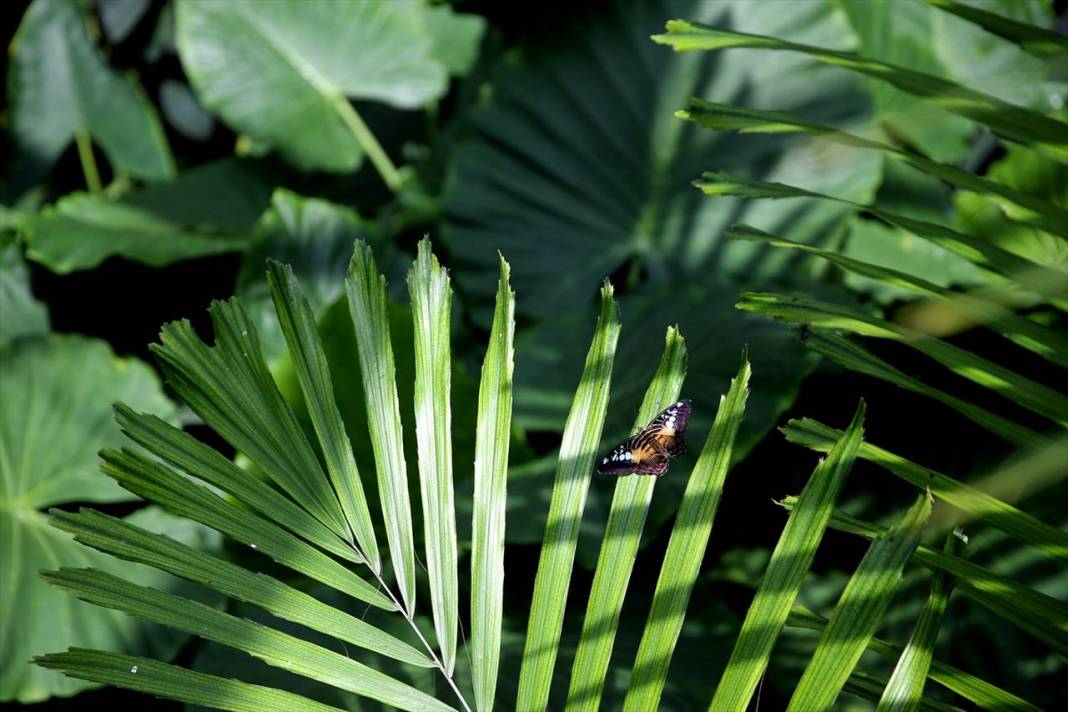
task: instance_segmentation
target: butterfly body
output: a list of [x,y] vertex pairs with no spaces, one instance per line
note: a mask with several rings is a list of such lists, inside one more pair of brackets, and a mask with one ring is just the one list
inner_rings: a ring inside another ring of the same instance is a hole
[[634,473],[661,476],[668,470],[669,459],[685,452],[686,446],[684,435],[691,410],[690,400],[680,400],[667,408],[636,434],[619,445],[599,461],[597,469],[599,474],[629,474]]

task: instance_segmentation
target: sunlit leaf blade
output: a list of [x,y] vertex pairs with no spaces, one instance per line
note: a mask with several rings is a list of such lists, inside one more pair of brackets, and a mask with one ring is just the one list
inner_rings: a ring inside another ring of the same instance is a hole
[[408,644],[344,612],[326,604],[267,575],[252,572],[216,557],[198,551],[167,537],[152,533],[123,521],[89,510],[74,514],[52,509],[50,524],[74,535],[77,541],[120,558],[151,566],[191,581],[202,584],[233,597],[256,605],[280,618],[298,623],[352,644],[413,665],[430,668],[433,664],[427,656]]
[[206,674],[167,664],[147,658],[86,649],[72,648],[66,652],[51,654],[35,658],[34,663],[48,669],[58,670],[69,676],[142,692],[161,698],[235,712],[340,712],[339,708],[323,704],[290,692]]
[[927,0],[931,5],[975,23],[991,33],[1007,39],[1026,51],[1043,58],[1062,58],[1068,54],[1068,38],[1051,30],[1020,22],[1006,16],[987,11],[978,6],[952,0]]
[[[642,531],[657,478],[652,476],[629,475],[617,478],[608,520],[605,528],[583,623],[583,627],[572,669],[567,705],[569,710],[595,710],[599,708],[605,679],[619,623],[619,616],[632,572]],[[650,422],[657,414],[678,400],[686,372],[686,351],[684,339],[673,326],[666,331],[664,354],[647,390],[634,424],[635,431]]]
[[[930,596],[922,611],[910,638],[901,654],[879,701],[877,712],[911,712],[918,709],[933,658],[934,649],[953,586],[953,577],[943,571],[934,571],[932,575]],[[947,535],[945,550],[952,555],[958,555],[964,543],[963,535],[955,531]]]
[[743,178],[725,173],[709,171],[693,184],[708,195],[775,199],[798,198],[815,198],[846,204],[955,253],[982,267],[1019,282],[1021,286],[1039,293],[1063,310],[1068,296],[1068,274],[1061,268],[1048,266],[1009,251],[988,240],[972,236],[935,223],[917,219],[884,209],[878,205],[859,203],[785,184]]
[[832,706],[867,646],[899,586],[903,570],[919,541],[931,512],[933,499],[928,491],[886,532],[874,540],[846,586],[828,623],[820,637],[812,659],[801,678],[790,701],[788,710],[793,712],[828,708]]
[[479,394],[474,471],[474,510],[472,526],[471,603],[471,640],[472,672],[477,710],[488,712],[492,710],[496,690],[500,652],[503,603],[506,492],[512,409],[512,380],[514,361],[513,345],[515,321],[515,299],[509,285],[509,265],[501,256],[499,286],[489,346],[483,365]]
[[116,403],[114,407],[117,421],[124,434],[150,452],[189,474],[210,484],[229,494],[274,522],[331,553],[362,564],[364,559],[337,535],[295,503],[261,480],[242,469],[214,449],[178,428],[152,415],[136,412],[124,403]]
[[[842,690],[872,702],[876,702],[887,685],[887,678],[883,675],[869,672],[855,668],[845,681]],[[924,712],[965,712],[962,708],[927,697],[921,697],[918,701],[920,710]]]
[[1062,425],[1068,426],[1068,397],[1021,374],[992,362],[975,353],[901,325],[878,318],[853,307],[816,300],[804,295],[783,296],[769,293],[745,292],[737,308],[759,313],[790,323],[805,323],[815,328],[838,329],[870,337],[886,339],[905,344],[928,356],[963,378],[970,380]]
[[713,102],[694,97],[690,99],[686,110],[677,112],[677,116],[715,130],[731,130],[743,133],[804,133],[848,146],[877,151],[891,159],[905,163],[954,186],[1009,203],[1024,209],[1029,224],[1062,236],[1068,236],[1068,211],[1053,203],[992,180],[968,172],[953,165],[932,160],[918,153],[907,151],[884,142],[865,137],[830,126],[809,121],[789,113],[762,110]]
[[[997,528],[1035,546],[1049,555],[1068,561],[1068,533],[1047,524],[1027,513],[986,493],[939,472],[926,468],[866,441],[860,448],[858,457],[876,464],[919,489],[929,487],[936,498],[970,514]],[[841,432],[812,419],[805,418],[789,420],[783,431],[789,441],[820,451],[827,451],[841,436]]]
[[[932,660],[929,672],[930,679],[985,709],[994,710],[1008,709],[1035,712],[1039,709],[1025,700],[982,679],[937,660]],[[788,619],[787,625],[822,631],[827,623],[826,619],[796,604]],[[903,651],[901,647],[873,637],[869,642],[868,649],[890,660],[897,660]]]
[[1049,442],[1047,438],[1017,423],[948,393],[926,385],[887,363],[853,341],[829,331],[811,330],[805,338],[806,347],[848,368],[894,384],[906,389],[941,401],[961,414],[1010,442],[1021,447],[1040,447]]
[[449,706],[414,688],[346,656],[254,622],[236,617],[192,600],[129,583],[117,577],[90,569],[65,569],[42,574],[49,583],[70,592],[89,603],[121,611],[141,619],[182,630],[245,652],[269,664],[329,685],[403,709],[421,712],[433,710],[452,710]]
[[[961,293],[942,287],[919,277],[886,267],[857,260],[838,253],[770,234],[747,225],[735,225],[724,234],[728,238],[764,242],[779,248],[795,249],[824,259],[847,271],[934,299],[941,299],[941,304],[959,313],[961,318],[975,324],[986,324],[1021,346],[1028,349],[1061,366],[1068,367],[1068,339],[1055,330],[1020,316],[996,301],[997,291]],[[988,293],[991,298],[984,298]]]
[[565,426],[549,512],[537,571],[524,648],[516,708],[522,710],[544,710],[548,703],[549,690],[559,646],[567,597],[573,568],[579,528],[605,418],[612,371],[620,329],[619,316],[611,284],[606,281],[601,289],[602,305],[595,332]]
[[726,476],[731,463],[734,442],[744,414],[751,371],[747,356],[743,354],[742,363],[726,395],[721,398],[715,421],[688,482],[664,558],[654,597],[634,665],[624,706],[624,712],[657,709],[673,653],[678,641],[687,607],[704,555]]
[[779,40],[775,38],[703,26],[682,20],[672,20],[667,23],[668,33],[652,37],[654,41],[672,46],[676,51],[713,50],[736,47],[769,49],[804,53],[821,62],[840,67],[886,82],[900,90],[923,98],[940,107],[984,124],[1006,138],[1039,148],[1062,161],[1068,159],[1068,125],[1030,109],[1015,105],[960,85],[949,80],[850,53]]
[[102,471],[118,481],[124,488],[156,503],[175,514],[200,522],[215,529],[286,566],[358,599],[387,610],[395,610],[396,606],[374,586],[352,573],[349,569],[292,534],[243,508],[229,502],[202,486],[164,465],[136,452],[105,450],[100,454],[103,460]]
[[[432,253],[429,240],[425,239],[419,243],[417,259],[407,277],[413,317],[415,360],[415,414],[419,473],[423,512],[426,561],[435,630],[445,669],[451,675],[455,664],[458,615],[457,540],[453,488],[450,394],[451,384],[450,312],[452,295],[449,277]],[[510,434],[506,430],[502,436],[507,444]]]
[[267,278],[271,288],[277,316],[304,395],[305,402],[322,450],[328,474],[346,520],[369,566],[376,572],[381,571],[381,560],[369,510],[350,442],[335,399],[328,363],[318,334],[316,317],[291,268],[273,260],[267,262]]
[[744,621],[737,641],[709,708],[713,711],[723,709],[744,709],[748,704],[768,663],[772,648],[784,624],[826,529],[837,496],[851,468],[862,440],[865,407],[862,401],[848,429],[816,468],[802,491],[799,504],[788,519]]
[[[1068,655],[1068,605],[1050,596],[1022,585],[1011,579],[942,551],[921,545],[914,552],[914,560],[929,568],[943,569],[957,578],[957,590],[1036,638],[1044,642],[1063,655]],[[834,529],[849,532],[872,539],[884,534],[886,528],[856,519],[836,511],[831,516],[829,526]],[[787,497],[781,504],[789,510],[796,504],[796,498]]]
[[346,280],[346,290],[356,336],[358,358],[367,408],[368,426],[376,464],[377,479],[392,564],[405,608],[409,614],[414,613],[415,599],[414,542],[394,359],[390,335],[388,305],[385,278],[378,272],[370,246],[357,240]]
[[210,309],[217,344],[211,348],[199,338],[188,320],[169,323],[161,330],[161,343],[151,346],[172,387],[213,429],[256,464],[277,484],[300,504],[337,534],[347,538],[348,530],[335,495],[311,445],[264,363],[256,330],[236,300],[214,303]]

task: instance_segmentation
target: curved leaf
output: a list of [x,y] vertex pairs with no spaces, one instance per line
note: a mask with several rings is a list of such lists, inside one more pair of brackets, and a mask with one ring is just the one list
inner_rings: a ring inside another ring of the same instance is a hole
[[29,273],[18,242],[6,236],[0,236],[0,304],[3,310],[3,319],[0,319],[0,348],[8,342],[17,338],[47,333],[49,329],[49,316],[47,306],[35,298],[31,289]]

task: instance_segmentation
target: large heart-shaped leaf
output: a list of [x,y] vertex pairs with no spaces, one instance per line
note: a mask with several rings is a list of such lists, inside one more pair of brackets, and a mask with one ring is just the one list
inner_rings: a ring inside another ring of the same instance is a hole
[[460,285],[487,304],[496,287],[492,269],[499,249],[512,265],[519,310],[546,316],[588,305],[602,277],[617,272],[630,276],[628,286],[644,281],[666,283],[683,276],[705,280],[735,275],[751,280],[796,276],[793,262],[748,244],[724,242],[721,230],[741,220],[771,229],[788,224],[794,240],[824,238],[846,211],[806,201],[754,202],[725,198],[705,199],[689,184],[705,170],[720,169],[789,183],[793,177],[841,196],[869,197],[879,180],[879,158],[821,143],[798,143],[785,136],[721,134],[684,123],[672,116],[692,96],[794,112],[832,122],[855,121],[865,115],[868,103],[852,77],[833,68],[821,68],[797,55],[781,54],[772,62],[754,62],[751,53],[671,53],[648,41],[668,17],[684,17],[836,48],[851,37],[843,19],[823,3],[664,2],[622,4],[590,26],[577,27],[562,46],[532,48],[504,63],[476,119],[474,136],[458,150],[445,198],[447,244],[467,264],[456,269]]
[[[384,102],[399,108],[414,108],[442,95],[447,87],[448,69],[460,66],[464,57],[451,54],[438,54],[420,2],[394,2],[387,0],[275,0],[266,3],[255,0],[179,0],[176,18],[176,40],[184,67],[205,106],[220,115],[231,127],[275,148],[300,168],[349,171],[360,164],[364,150],[353,129],[358,120],[347,99],[364,99]],[[465,29],[450,26],[442,30],[450,36]]]
[[[54,694],[69,695],[90,685],[29,664],[31,656],[78,646],[145,652],[167,658],[174,654],[181,637],[156,632],[123,615],[90,606],[49,586],[37,576],[38,571],[66,565],[99,567],[157,587],[168,585],[168,576],[89,551],[47,523],[43,508],[69,502],[111,502],[135,498],[97,471],[96,453],[99,447],[119,444],[123,439],[112,419],[111,403],[116,400],[172,418],[175,406],[164,396],[158,379],[146,365],[136,360],[116,358],[106,343],[75,336],[52,335],[18,340],[0,349],[0,533],[0,601],[0,700],[40,701]],[[133,515],[138,523],[192,543],[208,537],[200,526],[148,509]]]
[[41,177],[77,135],[91,137],[106,154],[115,171],[152,181],[174,175],[174,162],[155,111],[137,86],[110,67],[90,36],[83,4],[78,2],[56,2],[37,0],[26,11],[14,40],[9,82],[11,101],[11,127],[18,163],[16,179],[28,185]]
[[119,256],[154,266],[160,266],[190,258],[245,249],[252,226],[269,201],[270,189],[262,167],[247,161],[227,159],[186,171],[173,181],[152,186],[112,200],[102,195],[73,193],[25,222],[24,232],[29,244],[29,256],[55,272],[64,273],[95,267],[108,257]]

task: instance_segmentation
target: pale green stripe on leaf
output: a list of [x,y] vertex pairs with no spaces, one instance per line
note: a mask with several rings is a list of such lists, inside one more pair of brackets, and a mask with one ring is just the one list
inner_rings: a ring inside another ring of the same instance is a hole
[[812,658],[800,680],[789,703],[788,712],[831,708],[868,644],[899,586],[904,568],[919,542],[930,514],[933,500],[928,491],[885,533],[874,540],[846,586],[831,617],[820,638]]
[[234,712],[342,712],[339,708],[327,705],[290,692],[193,671],[147,658],[94,650],[72,648],[66,652],[50,654],[35,658],[34,663],[47,669],[57,670],[70,677],[132,690],[189,704]]
[[330,370],[318,333],[316,317],[291,268],[269,259],[267,266],[267,279],[271,289],[278,320],[297,374],[311,420],[320,444],[329,477],[351,531],[370,567],[376,572],[381,571],[381,560],[368,505],[349,439],[335,400]]
[[747,357],[744,353],[741,366],[726,395],[722,397],[713,425],[688,482],[664,558],[652,603],[634,665],[624,706],[625,712],[657,709],[675,647],[682,629],[687,606],[704,557],[713,522],[731,462],[734,442],[744,414],[751,371]]
[[477,711],[490,712],[493,708],[498,676],[503,608],[505,522],[509,444],[511,435],[514,319],[515,303],[509,284],[509,266],[501,256],[499,282],[489,346],[483,365],[479,392],[474,471],[474,498],[472,532],[471,664]]
[[154,461],[139,453],[125,450],[121,452],[110,450],[102,451],[102,471],[116,480],[122,487],[163,507],[173,513],[213,528],[271,558],[281,564],[357,599],[387,610],[396,610],[396,606],[376,587],[354,574],[350,569],[289,532],[243,508],[226,500],[161,463]]
[[218,488],[283,527],[324,549],[349,560],[364,564],[364,559],[353,548],[306,511],[263,481],[242,469],[214,449],[181,430],[153,415],[137,413],[124,404],[115,404],[116,421],[127,436],[150,452],[189,474]]
[[516,708],[520,712],[537,712],[546,709],[561,635],[566,601],[571,580],[579,529],[606,413],[612,371],[620,330],[619,316],[611,284],[606,280],[601,289],[602,306],[584,368],[566,421],[540,555],[526,635]]
[[[658,478],[645,475],[627,475],[616,478],[613,497],[589,596],[581,635],[573,664],[567,702],[567,710],[598,710],[600,701],[619,622],[619,616],[632,572],[654,487]],[[683,338],[673,326],[666,331],[664,351],[657,370],[646,392],[634,424],[635,433],[678,399],[686,373],[686,350]]]
[[123,559],[147,565],[214,589],[236,599],[251,603],[282,619],[291,621],[357,646],[412,665],[431,668],[434,664],[426,655],[403,641],[343,611],[324,603],[269,576],[249,571],[234,564],[196,550],[168,537],[150,532],[118,519],[90,510],[74,514],[52,509],[50,524],[74,535],[78,542]]
[[[861,445],[858,457],[872,462],[918,488],[929,487],[936,498],[983,520],[987,523],[1034,546],[1049,555],[1068,561],[1068,533],[1047,524],[1025,512],[984,492],[936,471],[923,467],[870,443],[866,442]],[[841,436],[841,432],[812,419],[789,420],[783,431],[789,441],[820,451],[825,451]]]
[[818,464],[800,495],[801,502],[788,518],[741,628],[738,638],[709,708],[711,711],[746,708],[767,666],[770,655],[812,562],[831,516],[834,504],[854,461],[863,436],[864,405],[862,401],[845,434],[838,440],[825,459]]
[[824,250],[812,245],[792,241],[743,224],[734,226],[724,233],[727,238],[763,242],[781,248],[794,249],[823,258],[847,271],[934,299],[940,299],[939,308],[948,310],[960,320],[989,326],[1021,346],[1028,349],[1061,366],[1068,367],[1068,339],[1056,331],[1029,319],[1019,316],[995,300],[998,296],[998,288],[970,293],[958,293],[922,279],[893,269],[859,261],[831,251]]
[[353,659],[261,624],[233,616],[195,601],[134,584],[112,575],[90,569],[64,569],[41,574],[49,584],[65,590],[92,604],[120,611],[149,622],[167,626],[243,651],[273,666],[346,691],[404,709],[422,712],[453,709],[447,705],[407,684],[386,675]]
[[838,329],[869,337],[886,339],[905,344],[930,357],[961,377],[983,386],[1021,405],[1062,425],[1068,426],[1068,397],[1029,378],[947,342],[873,316],[858,309],[816,300],[804,295],[783,296],[769,293],[745,292],[737,307],[745,311],[759,313],[790,323],[803,323],[817,328]]
[[[933,658],[935,646],[954,582],[952,576],[943,571],[933,571],[931,582],[931,593],[922,611],[910,638],[899,658],[879,701],[877,712],[911,712],[918,710]],[[948,533],[944,549],[952,555],[958,555],[964,543],[963,535],[956,531]]]
[[806,120],[792,114],[729,105],[706,101],[695,97],[690,99],[686,110],[676,112],[676,116],[715,130],[731,130],[743,133],[803,133],[852,147],[874,150],[892,159],[906,164],[957,187],[990,197],[1002,205],[1011,204],[1016,212],[1025,211],[1023,222],[1062,237],[1068,235],[1068,211],[1055,204],[953,166],[935,161],[917,153],[901,149],[886,143]]
[[395,362],[390,337],[388,302],[385,279],[378,271],[370,246],[357,240],[345,282],[349,305],[356,336],[357,352],[367,411],[369,433],[375,460],[378,486],[392,565],[401,596],[408,614],[414,614],[416,589],[415,584],[414,541],[396,376]]
[[1068,159],[1068,125],[1058,120],[968,88],[949,80],[851,53],[785,41],[770,37],[709,27],[681,20],[672,20],[667,23],[667,33],[653,36],[654,41],[671,46],[677,51],[712,50],[736,47],[787,51],[804,53],[823,63],[844,68],[888,83],[897,89],[923,98],[940,107],[983,124],[1004,137],[1036,148],[1063,161]]
[[452,296],[449,277],[432,253],[429,239],[419,242],[417,259],[408,275],[408,287],[411,300],[414,334],[415,370],[415,416],[418,463],[423,513],[426,562],[435,631],[447,675],[451,675],[455,664],[459,613],[457,540],[453,486],[450,393],[451,377],[450,315]]
[[199,338],[187,320],[175,322],[162,327],[160,344],[151,345],[172,387],[213,429],[256,464],[277,484],[301,505],[338,535],[348,538],[349,532],[336,497],[313,449],[289,405],[284,399],[265,364],[255,327],[235,300],[213,303],[210,309],[215,335],[215,347],[209,347]]
[[[928,675],[930,679],[985,709],[996,710],[1008,709],[1032,712],[1040,712],[1038,708],[1019,697],[989,683],[982,679],[934,659]],[[822,631],[827,623],[826,619],[796,603],[787,621],[788,626],[811,629],[817,631]],[[890,660],[898,660],[904,648],[873,637],[869,642],[868,649]]]

